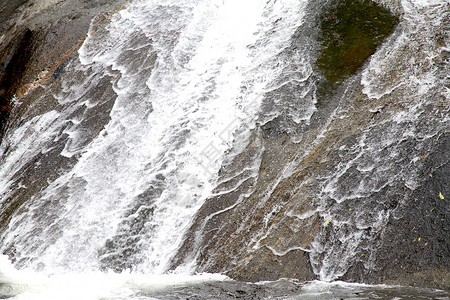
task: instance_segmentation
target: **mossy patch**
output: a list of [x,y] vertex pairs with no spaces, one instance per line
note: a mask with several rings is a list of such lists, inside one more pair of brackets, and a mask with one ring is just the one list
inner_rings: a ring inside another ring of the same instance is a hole
[[386,9],[369,0],[334,0],[324,10],[321,17],[319,41],[322,46],[322,50],[316,62],[316,64],[322,72],[327,81],[329,87],[335,87],[341,82],[356,71],[370,55],[374,53],[376,49],[393,30],[399,20]]

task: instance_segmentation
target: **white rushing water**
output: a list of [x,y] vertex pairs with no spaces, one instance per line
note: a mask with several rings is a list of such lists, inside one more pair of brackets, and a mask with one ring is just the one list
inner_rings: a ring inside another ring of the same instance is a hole
[[[81,274],[110,268],[120,270],[127,269],[140,274],[163,274],[193,216],[216,184],[218,171],[227,150],[247,142],[245,138],[255,125],[263,94],[280,84],[280,74],[289,62],[276,59],[279,52],[288,47],[290,38],[301,24],[306,1],[236,1],[165,1],[139,0],[113,16],[106,32],[96,32],[94,22],[90,33],[79,52],[79,62],[70,63],[62,85],[53,96],[57,102],[56,108],[32,117],[7,133],[8,149],[0,167],[2,195],[6,199],[13,194],[15,173],[26,167],[33,158],[55,150],[50,144],[68,136],[67,141],[59,155],[68,159],[77,158],[74,167],[50,180],[48,186],[34,195],[12,218],[2,238],[1,252],[13,251],[20,268],[44,274]],[[95,116],[88,121],[86,112],[106,101],[95,92],[105,78],[111,80],[116,97],[107,124],[91,142],[86,137],[86,123],[95,122]],[[292,118],[301,120],[311,116],[312,103],[299,112],[292,110]],[[308,61],[300,61],[308,68]],[[290,80],[296,80],[295,73]]]
[[[70,62],[59,86],[47,87],[43,106],[31,113],[24,107],[25,117],[8,131],[0,151],[5,154],[0,163],[0,202],[7,207],[11,199],[23,197],[27,200],[14,214],[0,237],[0,252],[12,254],[13,262],[0,255],[0,294],[21,299],[149,299],[160,289],[189,287],[207,282],[229,282],[225,276],[214,274],[193,274],[194,262],[188,262],[173,272],[167,271],[171,260],[179,248],[195,214],[207,198],[214,194],[229,193],[233,183],[214,190],[219,184],[239,178],[238,185],[250,176],[257,177],[260,159],[247,163],[245,170],[237,170],[243,177],[225,174],[218,183],[218,173],[238,152],[247,147],[253,129],[277,118],[293,141],[301,141],[301,124],[307,124],[315,111],[315,85],[308,47],[307,37],[293,46],[292,39],[305,21],[308,0],[191,0],[136,0],[112,16],[106,30],[97,30],[97,21],[93,21],[89,34],[79,51],[78,60]],[[309,251],[314,272],[323,280],[333,280],[344,274],[353,263],[363,257],[356,249],[369,240],[364,234],[367,228],[381,228],[391,212],[375,209],[368,214],[366,207],[351,207],[356,214],[349,217],[339,209],[355,199],[375,193],[393,182],[401,182],[412,189],[415,183],[415,171],[401,165],[401,172],[393,174],[376,167],[396,163],[395,151],[401,142],[414,135],[425,140],[434,136],[424,125],[416,132],[416,125],[428,113],[425,99],[430,90],[449,100],[449,87],[435,88],[447,80],[433,63],[450,45],[439,43],[437,37],[449,13],[447,0],[401,0],[387,5],[402,13],[400,27],[371,59],[362,75],[363,92],[374,101],[392,93],[411,95],[411,101],[392,118],[397,124],[387,122],[365,129],[350,148],[341,147],[344,162],[332,170],[325,170],[315,199],[317,206],[310,214],[318,214],[335,229],[339,241],[315,239]],[[314,300],[344,291],[371,288],[341,283],[312,282],[301,287],[303,294]],[[19,179],[22,173],[55,163],[55,171],[46,177],[41,189],[28,193],[27,179]],[[345,117],[346,110],[338,106],[314,142],[320,141],[333,121]],[[423,55],[404,56],[407,47],[422,49]],[[362,174],[358,179],[348,178],[348,170],[356,168]],[[430,128],[442,130],[450,120],[437,118],[441,124]],[[343,189],[346,180],[357,182],[354,189]],[[267,247],[276,255],[284,255],[296,247],[283,251]],[[336,203],[337,213],[326,209],[329,202]],[[109,93],[101,88],[110,83],[114,92]],[[16,99],[16,110],[27,105]],[[386,148],[393,149],[391,157],[383,154]],[[219,285],[212,293],[225,290]],[[400,59],[411,59],[409,64]]]
[[[403,0],[396,2],[382,1],[394,11],[401,12],[400,22],[395,31],[370,59],[368,66],[363,70],[361,81],[363,91],[368,97],[367,107],[372,112],[381,112],[386,106],[401,104],[401,108],[393,111],[389,117],[378,123],[370,124],[359,133],[351,143],[342,145],[338,151],[342,161],[325,176],[323,185],[318,195],[319,213],[324,219],[323,227],[331,228],[334,238],[318,235],[312,245],[311,262],[320,279],[328,281],[335,280],[346,274],[350,267],[360,262],[367,270],[377,269],[377,238],[382,238],[384,227],[391,218],[397,218],[396,205],[389,207],[389,199],[396,199],[400,205],[406,201],[410,201],[409,191],[414,191],[424,178],[419,171],[423,168],[419,156],[423,153],[428,153],[433,142],[448,131],[450,121],[448,112],[450,100],[449,87],[450,82],[448,56],[450,45],[448,34],[450,26],[450,3],[444,0]],[[381,196],[378,193],[397,185],[403,186],[404,194]],[[339,107],[336,111],[336,118],[342,118],[349,112]],[[377,102],[384,97],[390,100],[381,105]],[[406,145],[410,143],[415,146],[411,150]],[[411,152],[406,155],[401,154],[406,149]]]
[[24,270],[18,271],[11,265],[6,256],[0,256],[0,297],[5,297],[20,300],[36,300],[65,299],[69,300],[124,299],[157,299],[152,297],[144,297],[139,295],[139,293],[156,293],[162,290],[178,288],[196,285],[206,282],[221,281],[227,280],[226,276],[215,274],[201,274],[197,275],[179,274],[162,274],[158,275],[150,274],[142,274],[126,272],[120,273],[91,271],[64,273],[49,275],[42,272],[37,272],[30,270]]

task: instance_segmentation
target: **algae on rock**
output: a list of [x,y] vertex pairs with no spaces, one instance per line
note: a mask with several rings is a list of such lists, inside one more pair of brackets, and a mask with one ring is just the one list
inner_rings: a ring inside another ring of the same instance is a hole
[[319,41],[323,48],[316,62],[316,64],[323,74],[327,81],[329,86],[333,88],[355,72],[364,62],[367,58],[375,52],[377,47],[383,42],[385,38],[391,34],[398,20],[386,9],[369,0],[334,0],[323,12],[321,16],[320,32]]

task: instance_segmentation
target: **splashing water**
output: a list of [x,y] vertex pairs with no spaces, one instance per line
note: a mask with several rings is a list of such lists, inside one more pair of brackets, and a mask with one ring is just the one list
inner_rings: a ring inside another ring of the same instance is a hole
[[[376,114],[381,112],[389,105],[400,106],[389,117],[369,125],[353,136],[353,140],[341,146],[337,152],[341,161],[334,170],[325,175],[318,197],[318,211],[325,221],[322,231],[312,244],[311,262],[317,275],[323,280],[335,280],[346,274],[350,267],[360,263],[367,270],[378,270],[377,259],[378,245],[383,236],[384,227],[391,218],[398,218],[397,207],[408,201],[409,191],[414,191],[423,179],[419,171],[422,167],[419,157],[424,153],[429,153],[433,143],[448,132],[449,125],[448,104],[450,100],[448,90],[450,79],[448,71],[449,64],[444,61],[450,50],[448,36],[450,5],[445,1],[414,1],[404,0],[396,4],[390,3],[394,11],[402,11],[401,21],[396,31],[371,58],[368,66],[363,71],[361,81],[363,91],[371,101],[366,103],[370,111]],[[401,185],[402,194],[391,193],[388,188]],[[341,108],[337,115],[339,119],[349,112]],[[403,151],[410,151],[406,156]]]
[[[263,93],[271,89],[284,66],[274,58],[280,50],[288,46],[289,38],[300,24],[305,2],[280,1],[276,3],[252,0],[245,3],[230,0],[221,2],[197,1],[173,1],[137,1],[113,16],[106,32],[95,32],[95,21],[89,35],[79,52],[79,62],[72,62],[60,88],[54,94],[56,108],[31,119],[10,133],[8,139],[11,146],[2,168],[5,196],[14,184],[13,174],[30,162],[30,157],[53,150],[52,141],[64,141],[59,156],[68,160],[76,160],[72,169],[64,171],[28,201],[26,206],[14,215],[3,237],[2,252],[13,252],[18,265],[22,267],[60,273],[101,269],[130,270],[161,275],[167,268],[167,263],[180,243],[191,218],[214,187],[224,154],[232,146],[239,148],[238,143],[246,143],[245,137],[255,124]],[[89,140],[89,128],[96,118],[89,110],[98,111],[107,100],[95,92],[106,81],[110,81],[116,97],[108,117],[109,121],[94,139]],[[26,158],[21,165],[19,157]]]
[[[249,144],[252,130],[277,118],[293,141],[302,140],[301,122],[307,123],[316,110],[315,83],[310,79],[313,69],[307,50],[291,46],[292,37],[304,21],[308,0],[248,1],[227,0],[219,1],[137,0],[113,16],[106,30],[98,30],[95,19],[76,60],[68,65],[60,83],[55,83],[39,101],[47,103],[34,112],[27,111],[23,119],[10,129],[0,149],[4,154],[0,166],[0,190],[2,205],[23,197],[24,203],[15,211],[0,238],[0,250],[14,258],[14,268],[5,256],[0,257],[0,295],[15,296],[19,299],[154,299],[154,290],[177,287],[176,296],[190,296],[193,285],[216,281],[217,287],[206,284],[207,296],[221,291],[224,298],[222,283],[240,294],[254,285],[236,288],[224,276],[207,274],[192,276],[195,262],[189,262],[167,275],[169,263],[178,249],[194,215],[207,198],[213,195],[230,192],[233,187],[216,188],[219,184],[237,177],[218,178],[219,171]],[[412,189],[416,183],[415,171],[400,165],[402,172],[392,174],[376,167],[396,163],[395,150],[387,157],[384,149],[393,148],[414,135],[425,140],[436,134],[422,126],[422,131],[415,131],[416,125],[428,108],[422,98],[432,91],[448,101],[448,86],[435,87],[450,80],[434,67],[441,54],[450,51],[450,45],[438,43],[449,12],[448,4],[441,0],[402,1],[397,9],[404,12],[401,28],[374,55],[362,75],[363,92],[374,101],[392,94],[411,94],[408,116],[404,110],[392,117],[396,124],[380,123],[362,132],[357,143],[339,149],[345,163],[321,173],[315,211],[334,229],[338,240],[315,239],[309,251],[314,272],[323,280],[333,280],[344,274],[359,257],[355,254],[361,246],[369,248],[367,229],[379,228],[391,214],[391,210],[375,209],[368,215],[365,207],[353,206],[353,217],[336,212],[352,201],[376,192],[396,181]],[[278,282],[261,284],[277,292],[255,296],[276,295],[287,286],[295,296],[299,291],[314,300],[332,293],[360,299],[352,291],[361,289],[371,295],[370,287],[353,286],[316,282],[305,285]],[[52,169],[36,189],[20,175]],[[260,158],[241,173],[251,177],[258,177]],[[343,118],[347,112],[339,106],[322,130],[322,134],[335,119]],[[424,49],[423,56],[404,57],[406,47]],[[280,256],[302,247],[282,247],[268,249]],[[438,130],[444,130],[449,117],[439,120]],[[357,182],[354,189],[342,189],[351,179]],[[357,179],[347,176],[356,169],[361,175]],[[395,62],[402,66],[411,65],[409,69],[400,71]],[[285,174],[292,173],[295,167],[287,165]],[[336,211],[326,209],[331,201]],[[374,142],[381,134],[383,138],[380,144]],[[319,133],[314,144],[325,136]],[[16,98],[18,108],[23,104]]]

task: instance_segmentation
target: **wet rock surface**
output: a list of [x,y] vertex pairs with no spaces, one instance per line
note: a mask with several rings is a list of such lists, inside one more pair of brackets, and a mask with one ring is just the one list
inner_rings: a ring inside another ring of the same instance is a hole
[[[332,92],[319,93],[319,109],[312,117],[309,124],[300,124],[298,130],[286,130],[285,122],[275,119],[256,128],[246,151],[235,159],[233,169],[244,169],[261,157],[258,176],[228,186],[229,192],[219,186],[217,195],[208,199],[198,213],[182,247],[173,264],[174,268],[186,261],[197,261],[197,271],[222,272],[235,279],[252,281],[273,280],[284,277],[306,280],[317,278],[328,280],[339,279],[347,281],[409,285],[448,289],[448,270],[450,266],[448,236],[449,220],[448,199],[449,187],[448,105],[440,88],[427,95],[427,100],[411,91],[416,87],[401,88],[376,97],[369,97],[363,83],[367,76],[360,68],[366,58],[375,51],[375,46],[363,57],[357,56],[351,71],[328,65],[327,60],[332,56],[327,49],[319,55],[318,64],[325,72],[328,83],[333,87]],[[400,80],[400,72],[407,72],[400,58],[397,63],[383,84],[392,85]],[[371,4],[367,1],[341,1],[352,6]],[[388,34],[396,22],[388,12],[381,17],[390,19]],[[399,26],[391,39],[390,45],[400,36],[403,29]],[[398,55],[412,55],[404,45]],[[261,156],[255,155],[254,144],[263,151]],[[445,73],[447,66],[440,66],[436,73]],[[372,37],[380,44],[379,34]],[[302,132],[292,136],[289,132]]]
[[[35,116],[53,111],[57,114],[67,109],[67,105],[59,103],[54,95],[62,92],[62,82],[69,79],[64,76],[65,70],[71,62],[76,60],[78,55],[77,50],[82,44],[95,17],[100,28],[107,24],[109,15],[119,8],[124,1],[50,1],[43,2],[25,1],[7,2],[0,16],[2,18],[0,56],[0,137],[6,134],[2,142],[3,156],[15,147],[13,142],[8,139],[8,129],[33,120]],[[10,192],[1,206],[0,230],[7,225],[12,215],[26,202],[76,163],[76,157],[68,157],[60,155],[70,141],[69,134],[60,134],[74,125],[68,123],[65,128],[55,129],[54,141],[50,138],[47,143],[49,151],[38,153],[34,156],[24,157],[21,161],[21,171],[13,176],[14,184],[9,188]],[[99,99],[89,108],[73,108],[71,113],[75,118],[78,114],[85,117],[78,126],[85,128],[83,137],[78,146],[85,145],[94,138],[108,121],[114,98],[110,80],[107,76],[97,82],[97,88],[91,91],[94,95],[85,95]],[[14,254],[14,249],[10,249],[10,254]]]
[[1,43],[0,48],[0,131],[2,135],[6,129],[9,113],[13,105],[12,101],[14,96],[21,98],[31,92],[50,81],[56,79],[63,70],[69,59],[75,58],[74,54],[81,45],[85,38],[93,17],[103,15],[104,19],[126,1],[81,1],[63,1],[49,0],[40,2],[32,1],[6,1],[2,6],[0,17],[0,39]]
[[[244,150],[225,161],[219,175],[219,184],[198,212],[179,252],[173,259],[172,268],[195,260],[198,272],[219,272],[241,281],[276,280],[280,278],[343,280],[359,282],[398,284],[449,289],[449,201],[450,197],[448,100],[443,89],[448,82],[448,49],[422,62],[427,55],[414,49],[431,47],[435,54],[448,43],[448,22],[438,29],[431,40],[421,40],[420,30],[410,32],[410,42],[399,48],[392,49],[411,24],[401,21],[383,50],[379,34],[368,38],[379,40],[374,44],[362,42],[363,49],[355,57],[347,52],[334,70],[328,65],[331,54],[320,54],[320,45],[310,45],[318,60],[316,72],[304,82],[306,87],[326,78],[332,87],[331,92],[321,94],[316,110],[310,119],[296,123],[282,115],[267,121],[263,113]],[[54,95],[70,96],[61,83],[72,80],[65,74],[77,57],[76,51],[83,42],[93,17],[97,15],[95,30],[103,30],[109,15],[123,1],[100,1],[47,1],[44,5],[26,1],[14,1],[0,13],[3,34],[0,52],[0,125],[6,133],[3,143],[4,155],[16,145],[8,139],[8,129],[25,122],[32,122],[35,116],[51,112],[47,126],[60,114],[67,113],[72,121],[54,130],[54,137],[49,135],[45,153],[36,148],[36,153],[20,160],[21,166],[1,208],[0,232],[7,226],[11,215],[21,210],[28,201],[40,201],[40,191],[75,164],[78,155],[59,155],[69,149],[80,149],[98,135],[108,121],[114,100],[113,79],[108,75],[94,79],[89,98],[97,100],[87,106],[72,106],[70,102],[59,101]],[[129,219],[122,223],[117,239],[109,239],[99,256],[120,247],[125,251],[100,259],[106,270],[115,264],[117,272],[134,266],[138,242],[126,236],[138,233],[153,210],[140,211],[137,206],[126,213],[143,219]],[[382,56],[390,57],[389,67],[381,64],[384,75],[374,79],[361,66],[370,67],[367,58],[378,48]],[[280,97],[287,102],[297,96],[295,85],[277,89],[265,95],[266,103],[275,103]],[[423,86],[413,86],[420,75],[433,75],[445,84],[428,90]],[[319,34],[312,28],[300,28],[285,56],[309,40],[302,37],[303,30],[313,37]],[[57,213],[58,202],[44,199],[49,203],[33,213],[39,218]],[[250,297],[259,294],[257,285],[248,291],[236,286],[233,296]],[[74,139],[69,135],[74,127],[83,129],[83,135]],[[148,193],[141,195],[143,203],[160,192],[149,189]],[[354,5],[372,4],[368,1],[342,1]],[[348,55],[356,60],[342,70]],[[382,15],[393,22],[384,36],[390,33],[395,23],[390,15]],[[77,76],[86,76],[85,70],[70,70]],[[6,253],[14,260],[15,248],[11,247]],[[313,90],[304,97],[316,97]],[[220,283],[211,289],[223,290]],[[64,194],[65,186],[58,191]],[[19,266],[27,262],[15,262]]]
[[450,236],[449,202],[444,196],[450,189],[449,183],[450,173],[450,159],[449,155],[450,143],[450,137],[448,133],[438,137],[434,149],[424,158],[424,165],[420,172],[421,183],[404,203],[400,204],[398,209],[389,222],[381,239],[378,265],[380,266],[378,271],[374,273],[382,280],[388,277],[388,282],[399,282],[404,285],[425,286],[430,284],[441,289],[447,289],[450,285],[450,278],[448,274],[450,251],[448,241],[446,237]]

